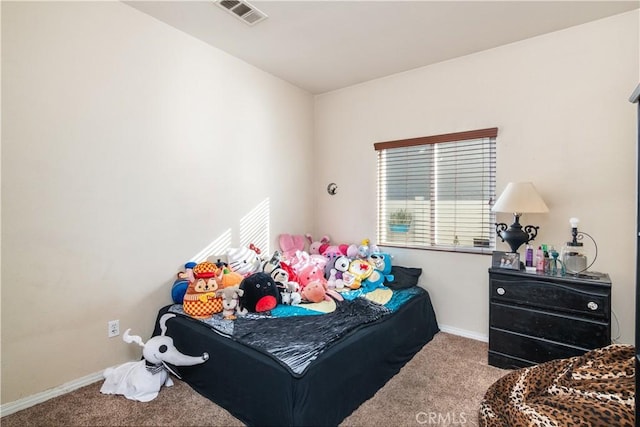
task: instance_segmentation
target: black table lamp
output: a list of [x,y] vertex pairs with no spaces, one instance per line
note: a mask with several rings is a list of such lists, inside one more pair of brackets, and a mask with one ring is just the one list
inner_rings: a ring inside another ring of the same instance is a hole
[[514,222],[508,228],[506,223],[496,223],[496,232],[499,237],[510,246],[512,252],[517,252],[519,247],[524,244],[535,239],[539,226],[528,225],[523,228],[519,221],[520,216],[524,213],[545,213],[549,211],[547,206],[538,193],[534,185],[530,182],[521,182],[519,183],[509,183],[492,208],[493,212],[504,212],[513,213],[514,217]]

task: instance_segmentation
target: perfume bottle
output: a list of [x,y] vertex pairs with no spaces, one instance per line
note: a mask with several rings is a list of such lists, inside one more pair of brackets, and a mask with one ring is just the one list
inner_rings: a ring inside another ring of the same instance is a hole
[[525,266],[528,267],[532,267],[534,266],[533,257],[533,249],[530,244],[526,246],[525,257]]
[[552,256],[550,268],[550,273],[553,275],[557,275],[558,272],[557,265],[559,261],[558,258],[559,254],[555,249],[554,247],[551,247],[551,249],[548,253]]
[[536,265],[536,271],[543,272],[544,270],[544,258],[542,248],[540,245],[536,251],[536,261],[535,259]]
[[544,263],[544,267],[543,269],[544,273],[548,274],[550,273],[551,263],[551,259],[547,250],[544,250],[543,253]]

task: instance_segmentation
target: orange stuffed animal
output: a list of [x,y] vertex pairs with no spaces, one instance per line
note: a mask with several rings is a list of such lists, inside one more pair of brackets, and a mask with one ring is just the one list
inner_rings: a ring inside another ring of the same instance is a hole
[[219,276],[218,274],[217,279],[220,289],[224,289],[230,287],[238,286],[242,281],[244,277],[242,275],[231,270],[229,267],[224,266],[220,268]]
[[215,276],[218,271],[218,267],[210,262],[206,261],[196,265],[193,269],[193,272],[195,277],[194,281],[189,284],[183,299],[183,310],[189,315],[195,318],[208,318],[215,314],[223,311],[222,298],[217,296],[215,292],[220,288]]

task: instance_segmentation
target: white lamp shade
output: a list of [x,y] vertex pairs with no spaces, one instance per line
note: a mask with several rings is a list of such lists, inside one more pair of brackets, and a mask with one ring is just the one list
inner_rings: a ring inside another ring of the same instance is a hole
[[535,187],[531,182],[520,182],[518,183],[509,183],[492,208],[493,212],[505,212],[517,214],[528,213],[545,213],[549,211],[548,207],[540,196]]

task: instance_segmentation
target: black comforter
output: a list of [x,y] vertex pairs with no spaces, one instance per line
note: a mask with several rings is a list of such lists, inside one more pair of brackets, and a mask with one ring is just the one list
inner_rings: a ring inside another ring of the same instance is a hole
[[351,301],[343,301],[337,302],[335,311],[319,316],[314,315],[290,317],[253,319],[247,318],[237,318],[232,338],[244,344],[274,356],[288,368],[294,376],[300,376],[314,359],[323,351],[339,339],[356,329],[379,319],[391,311],[387,308],[363,298],[357,298]]

